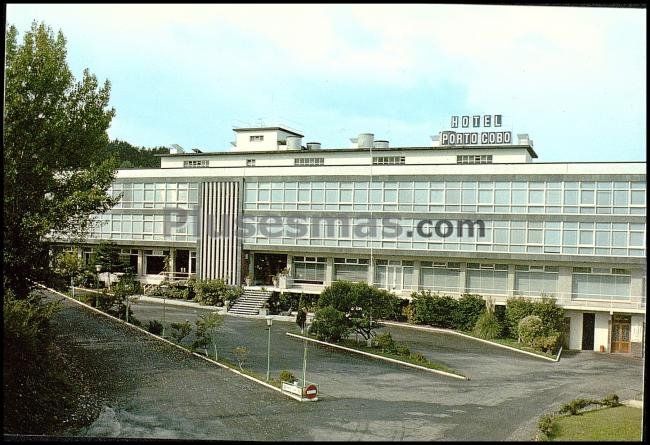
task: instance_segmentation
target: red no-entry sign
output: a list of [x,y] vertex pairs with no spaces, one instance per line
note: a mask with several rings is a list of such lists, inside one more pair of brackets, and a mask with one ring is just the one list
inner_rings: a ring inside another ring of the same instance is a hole
[[305,388],[305,397],[309,399],[313,399],[318,396],[318,391],[316,386],[312,384],[311,384]]

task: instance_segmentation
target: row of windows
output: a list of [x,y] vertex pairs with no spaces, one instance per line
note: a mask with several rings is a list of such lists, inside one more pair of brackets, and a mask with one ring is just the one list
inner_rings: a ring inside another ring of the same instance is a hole
[[405,164],[405,156],[384,156],[374,157],[373,155],[372,161],[373,165],[401,165]]
[[190,182],[126,183],[116,182],[109,188],[108,193],[115,197],[121,196],[121,199],[114,208],[122,209],[135,208],[189,207],[198,205],[198,183]]
[[439,226],[445,229],[437,231],[438,222],[433,220],[423,224],[420,220],[408,218],[369,219],[365,218],[334,218],[245,216],[243,220],[243,237],[247,243],[266,244],[310,245],[367,247],[393,248],[538,253],[639,256],[645,255],[645,225],[640,223],[609,223],[542,221],[496,221],[468,222],[450,221]]
[[457,164],[490,164],[494,161],[492,155],[457,155]]
[[192,215],[177,215],[171,214],[163,215],[117,214],[106,213],[101,215],[93,215],[92,224],[88,237],[96,239],[132,240],[157,240],[180,241],[197,241],[197,218]]
[[[499,264],[478,264],[468,263],[465,286],[461,286],[461,277],[459,268],[429,267],[422,267],[420,271],[419,288],[443,292],[460,293],[464,292],[493,295],[509,295],[507,265]],[[573,287],[572,298],[607,299],[625,300],[630,298],[630,275],[597,274],[575,274],[572,279]],[[513,294],[525,296],[539,296],[544,295],[557,297],[559,288],[559,269],[555,266],[540,266],[516,265],[515,270]],[[415,289],[414,278],[415,269],[412,261],[398,260],[376,260],[374,284],[387,289]],[[368,281],[368,263],[363,264],[357,259],[339,259],[334,262],[334,280]],[[298,282],[324,283],[326,270],[324,263],[297,261],[293,258],[296,269],[295,277]]]
[[295,158],[294,161],[294,165],[299,166],[320,166],[324,165],[324,158],[316,158],[310,157],[308,158]]
[[576,182],[474,181],[426,182],[380,181],[370,183],[366,181],[354,182],[246,182],[245,187],[244,209],[323,210],[362,211],[366,210],[393,211],[416,211],[429,212],[433,211],[519,213],[627,214],[645,214],[645,184],[640,182]]
[[183,167],[186,168],[206,167],[210,164],[208,160],[186,160],[184,161],[183,162]]

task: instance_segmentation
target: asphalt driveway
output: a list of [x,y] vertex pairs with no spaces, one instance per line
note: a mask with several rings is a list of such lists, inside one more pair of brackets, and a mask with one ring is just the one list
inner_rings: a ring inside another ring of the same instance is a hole
[[[78,342],[90,365],[107,370],[105,408],[95,423],[88,428],[69,432],[71,436],[117,437],[139,437],[253,440],[531,440],[539,416],[576,397],[600,398],[613,391],[622,399],[638,397],[642,390],[643,376],[642,361],[628,357],[585,352],[564,354],[559,364],[545,361],[449,334],[432,333],[399,327],[388,328],[396,340],[405,341],[410,348],[471,377],[469,381],[458,380],[312,344],[308,346],[307,380],[318,383],[321,400],[315,403],[301,403],[118,324],[71,303],[66,303],[64,311],[56,317],[57,328]],[[232,359],[232,348],[242,345],[251,349],[246,367],[265,375],[267,360],[266,320],[227,316],[219,336],[219,353]],[[271,331],[271,374],[276,377],[285,368],[300,377],[302,371],[303,343],[287,336],[286,332],[300,332],[295,323],[274,321]],[[205,310],[165,305],[165,322],[193,320]],[[141,302],[133,305],[135,316],[143,322],[162,318],[162,305]]]

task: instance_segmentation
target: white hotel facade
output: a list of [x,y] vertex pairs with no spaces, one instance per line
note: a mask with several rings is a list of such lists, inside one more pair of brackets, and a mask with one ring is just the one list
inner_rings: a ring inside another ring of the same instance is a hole
[[[415,290],[426,289],[452,295],[471,293],[492,297],[497,305],[516,295],[535,298],[550,294],[566,309],[568,342],[570,349],[642,354],[645,335],[646,287],[646,162],[539,162],[528,135],[499,131],[501,116],[452,118],[452,131],[433,136],[431,146],[393,147],[367,133],[353,139],[351,148],[322,149],[318,143],[302,143],[303,135],[286,127],[235,128],[236,139],[230,151],[205,153],[195,150],[186,153],[179,147],[161,158],[161,168],[119,170],[110,192],[122,196],[120,203],[106,214],[96,216],[98,223],[81,249],[88,256],[94,244],[107,239],[119,244],[144,283],[160,282],[165,256],[171,258],[171,270],[179,277],[223,278],[232,284],[243,284],[248,276],[254,277],[251,285],[289,292],[317,293],[337,279],[365,281],[407,297]],[[274,288],[273,277],[286,267],[290,276]],[[375,234],[369,221],[377,221]]]

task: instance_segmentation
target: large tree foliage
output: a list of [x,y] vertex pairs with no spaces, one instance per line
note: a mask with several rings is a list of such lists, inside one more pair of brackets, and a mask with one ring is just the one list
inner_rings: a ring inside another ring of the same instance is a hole
[[109,142],[108,149],[111,154],[118,159],[120,168],[160,168],[160,158],[155,155],[164,154],[169,154],[169,148],[163,147],[156,147],[150,148],[134,146],[127,142],[116,139]]
[[[394,316],[399,306],[399,299],[393,294],[387,291],[370,286],[364,282],[336,281],[322,292],[318,301],[318,310],[316,311],[314,323],[318,326],[324,315],[333,314],[333,310],[341,314],[336,319],[342,321],[348,329],[357,333],[367,340],[371,338],[375,329],[379,327],[378,320]],[[324,317],[331,321],[329,317]]]
[[115,113],[109,106],[110,83],[99,86],[96,77],[86,69],[80,81],[75,80],[66,62],[66,41],[61,31],[55,36],[50,27],[34,22],[18,44],[18,30],[13,26],[8,27],[6,33],[4,126],[3,141],[4,180],[3,237],[4,284],[14,289],[19,297],[24,297],[29,290],[27,278],[38,278],[43,271],[43,252],[48,250],[46,236],[57,233],[72,237],[81,236],[87,228],[90,214],[107,210],[116,202],[105,193],[115,176],[116,160],[107,154],[108,137],[106,132]]

